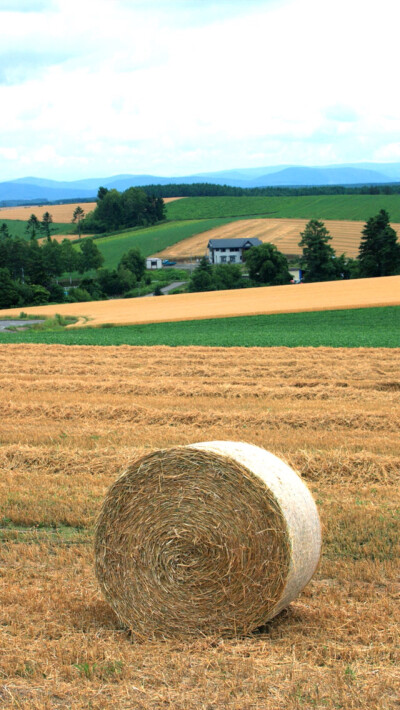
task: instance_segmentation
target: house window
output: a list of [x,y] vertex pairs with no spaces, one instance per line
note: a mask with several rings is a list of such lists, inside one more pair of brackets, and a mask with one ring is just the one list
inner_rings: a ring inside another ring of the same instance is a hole
[[225,256],[221,256],[221,263],[226,263],[227,257]]
[[236,262],[236,258],[234,255],[232,257],[231,255],[229,259],[230,263],[234,263]]

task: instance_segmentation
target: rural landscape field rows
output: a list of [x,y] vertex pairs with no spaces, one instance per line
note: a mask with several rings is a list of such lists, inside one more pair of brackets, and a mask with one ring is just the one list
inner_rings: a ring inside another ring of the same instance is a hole
[[[302,249],[299,244],[301,238],[300,234],[304,230],[308,220],[304,219],[273,219],[257,219],[239,220],[181,241],[165,249],[157,254],[163,258],[174,259],[187,259],[204,256],[207,251],[207,244],[210,239],[237,238],[257,238],[261,241],[275,244],[280,251],[287,255],[301,255]],[[349,257],[355,258],[358,254],[362,231],[366,223],[346,220],[327,220],[323,223],[332,237],[331,246],[338,255],[344,253]],[[392,227],[400,233],[400,224],[393,223]]]
[[[97,326],[110,323],[121,325],[243,316],[277,313],[288,313],[400,305],[400,276],[312,283],[306,284],[195,293],[189,293],[138,299],[116,299],[105,301],[70,303],[28,307],[23,310],[28,314],[53,317],[57,314],[75,316],[80,320],[71,327],[78,327],[88,325]],[[0,310],[0,316],[18,316],[21,308]]]
[[[44,211],[50,211],[54,222],[68,223],[72,220],[74,212],[77,206],[80,206],[86,214],[95,209],[97,202],[92,202],[80,202],[50,205],[27,205],[12,207],[6,207],[0,208],[0,220],[28,220],[31,214],[35,214],[38,219],[41,219]],[[170,198],[164,198],[164,202],[167,203],[183,198],[175,197]]]
[[[398,595],[399,509],[400,351],[391,349],[267,348],[70,347],[26,345],[0,345],[1,483],[1,609],[2,647],[0,700],[3,708],[89,708],[100,710],[107,706],[141,708],[173,707],[179,710],[341,708],[392,710],[398,706],[399,650],[396,641]],[[106,489],[133,456],[153,449],[214,439],[244,440],[267,448],[297,468],[315,496],[323,524],[323,555],[318,572],[297,601],[256,635],[232,640],[204,637],[197,640],[133,643],[99,593],[93,570],[93,525]]]
[[79,206],[87,213],[96,207],[96,202],[77,202],[75,203],[48,205],[28,205],[12,207],[6,207],[0,208],[0,222],[2,219],[11,220],[20,220],[27,221],[32,213],[40,220],[45,211],[49,211],[52,216],[54,222],[67,223],[71,222],[75,208]]

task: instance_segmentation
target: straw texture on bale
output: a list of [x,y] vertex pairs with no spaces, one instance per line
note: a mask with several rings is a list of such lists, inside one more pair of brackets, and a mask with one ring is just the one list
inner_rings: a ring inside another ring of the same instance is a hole
[[96,572],[103,593],[122,623],[138,636],[157,637],[176,635],[218,634],[226,636],[247,633],[269,620],[292,601],[309,581],[318,563],[321,543],[320,523],[315,504],[307,487],[290,467],[269,452],[249,444],[233,442],[207,442],[157,451],[135,460],[109,489],[97,522],[95,546]]

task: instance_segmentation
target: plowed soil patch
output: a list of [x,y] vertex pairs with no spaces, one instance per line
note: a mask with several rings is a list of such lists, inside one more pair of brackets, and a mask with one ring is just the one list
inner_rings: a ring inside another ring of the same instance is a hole
[[[298,244],[301,239],[300,235],[309,220],[303,219],[257,219],[239,220],[184,240],[158,253],[163,258],[170,258],[189,259],[195,257],[201,257],[206,253],[208,241],[212,239],[231,238],[257,238],[264,242],[274,243],[283,254],[301,255],[301,249]],[[349,257],[354,257],[358,255],[361,233],[365,223],[354,221],[324,220],[325,225],[332,237],[331,245],[338,255],[344,253]],[[400,224],[392,224],[393,228],[400,234]]]

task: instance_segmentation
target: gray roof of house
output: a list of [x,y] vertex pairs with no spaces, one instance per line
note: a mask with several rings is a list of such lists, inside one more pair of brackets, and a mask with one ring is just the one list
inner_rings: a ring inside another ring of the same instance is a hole
[[243,248],[246,244],[250,244],[252,246],[258,246],[263,243],[257,238],[233,238],[229,239],[227,238],[225,239],[210,239],[208,245],[209,248]]

